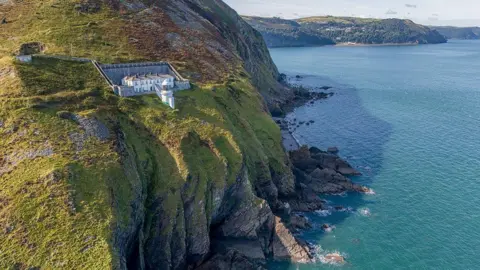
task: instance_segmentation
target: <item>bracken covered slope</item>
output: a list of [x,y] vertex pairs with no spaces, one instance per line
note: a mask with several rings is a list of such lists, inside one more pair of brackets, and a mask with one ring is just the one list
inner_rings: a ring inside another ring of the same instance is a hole
[[[280,130],[272,121],[265,105],[274,106],[289,96],[277,82],[278,73],[259,34],[221,1],[209,0],[120,1],[112,0],[21,0],[0,1],[0,16],[7,19],[0,27],[0,269],[179,269],[205,267],[210,264],[227,266],[222,269],[246,265],[257,267],[269,259],[308,261],[308,253],[289,235],[277,236],[274,229],[282,226],[272,213],[279,215],[286,211],[282,199],[294,200],[294,179],[281,143]],[[169,60],[194,83],[194,89],[177,93],[177,110],[171,110],[154,96],[119,98],[113,94],[91,64],[36,56],[30,64],[17,63],[12,56],[27,42],[41,42],[46,55],[64,55],[93,58],[106,63],[136,61]],[[287,241],[297,247],[283,247]]]

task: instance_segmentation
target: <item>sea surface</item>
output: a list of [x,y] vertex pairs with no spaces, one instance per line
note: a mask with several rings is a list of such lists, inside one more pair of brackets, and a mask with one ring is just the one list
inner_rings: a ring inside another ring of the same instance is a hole
[[[302,78],[293,82],[314,87],[331,86],[335,96],[295,110],[294,115],[298,120],[315,120],[313,125],[299,127],[294,134],[301,143],[322,148],[339,146],[340,154],[364,174],[352,180],[373,188],[375,195],[351,194],[327,197],[331,206],[340,205],[351,208],[342,212],[327,210],[307,215],[316,227],[301,234],[318,249],[317,262],[313,265],[271,265],[270,269],[480,269],[480,41],[451,41],[447,44],[435,45],[379,47],[328,47],[271,49],[271,54],[280,71],[292,76],[299,74]],[[326,264],[323,255],[337,251],[346,257],[346,263],[342,265]],[[320,226],[325,222],[335,227],[332,232],[323,232]]]

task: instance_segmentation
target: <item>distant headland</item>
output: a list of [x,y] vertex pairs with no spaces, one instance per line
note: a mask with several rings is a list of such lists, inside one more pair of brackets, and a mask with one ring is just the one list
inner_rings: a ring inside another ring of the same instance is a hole
[[341,45],[347,44],[356,45],[403,45],[432,44],[447,43],[447,38],[436,30],[422,25],[417,24],[410,20],[398,19],[370,19],[350,17],[343,17],[323,16],[302,18],[293,20],[288,20],[275,17],[270,18],[243,16],[246,21],[261,33],[269,47],[300,47],[304,46]]

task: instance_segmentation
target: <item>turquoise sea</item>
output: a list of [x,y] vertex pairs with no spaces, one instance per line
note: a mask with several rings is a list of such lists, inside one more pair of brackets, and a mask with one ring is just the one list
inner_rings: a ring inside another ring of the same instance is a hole
[[[324,211],[307,215],[316,227],[301,234],[305,239],[317,246],[319,262],[313,265],[272,265],[271,269],[480,269],[480,41],[451,41],[447,44],[435,45],[379,47],[329,47],[272,49],[271,54],[280,71],[289,75],[303,75],[297,83],[313,86],[332,86],[335,95],[330,99],[296,109],[295,114],[299,120],[315,120],[315,124],[297,129],[294,133],[302,143],[323,148],[336,145],[342,150],[339,154],[365,174],[353,180],[372,187],[376,195],[329,196],[330,206],[341,205],[352,208],[346,212]],[[340,266],[321,263],[322,255],[335,251],[345,255],[347,263]],[[324,222],[334,225],[335,229],[327,234],[319,228]]]

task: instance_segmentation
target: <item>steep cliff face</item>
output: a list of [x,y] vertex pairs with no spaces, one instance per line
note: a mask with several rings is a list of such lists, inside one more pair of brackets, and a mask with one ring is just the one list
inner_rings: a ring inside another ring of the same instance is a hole
[[[308,250],[283,230],[279,219],[274,216],[289,213],[282,200],[296,198],[294,178],[281,144],[280,132],[265,109],[265,100],[270,107],[288,96],[277,84],[278,72],[272,62],[261,36],[221,1],[206,0],[202,1],[119,1],[113,0],[43,1],[27,0],[0,3],[0,16],[6,16],[8,23],[0,26],[0,73],[0,206],[0,268],[22,268],[155,269],[179,269],[225,265],[226,269],[247,263],[259,268],[269,259],[309,261]],[[45,53],[93,58],[106,63],[111,62],[169,60],[186,76],[195,82],[193,90],[176,93],[177,109],[172,110],[160,102],[155,95],[121,99],[114,95],[90,63],[35,57],[30,64],[16,62],[12,57],[25,42],[40,42]],[[282,242],[292,246],[282,249]]]

